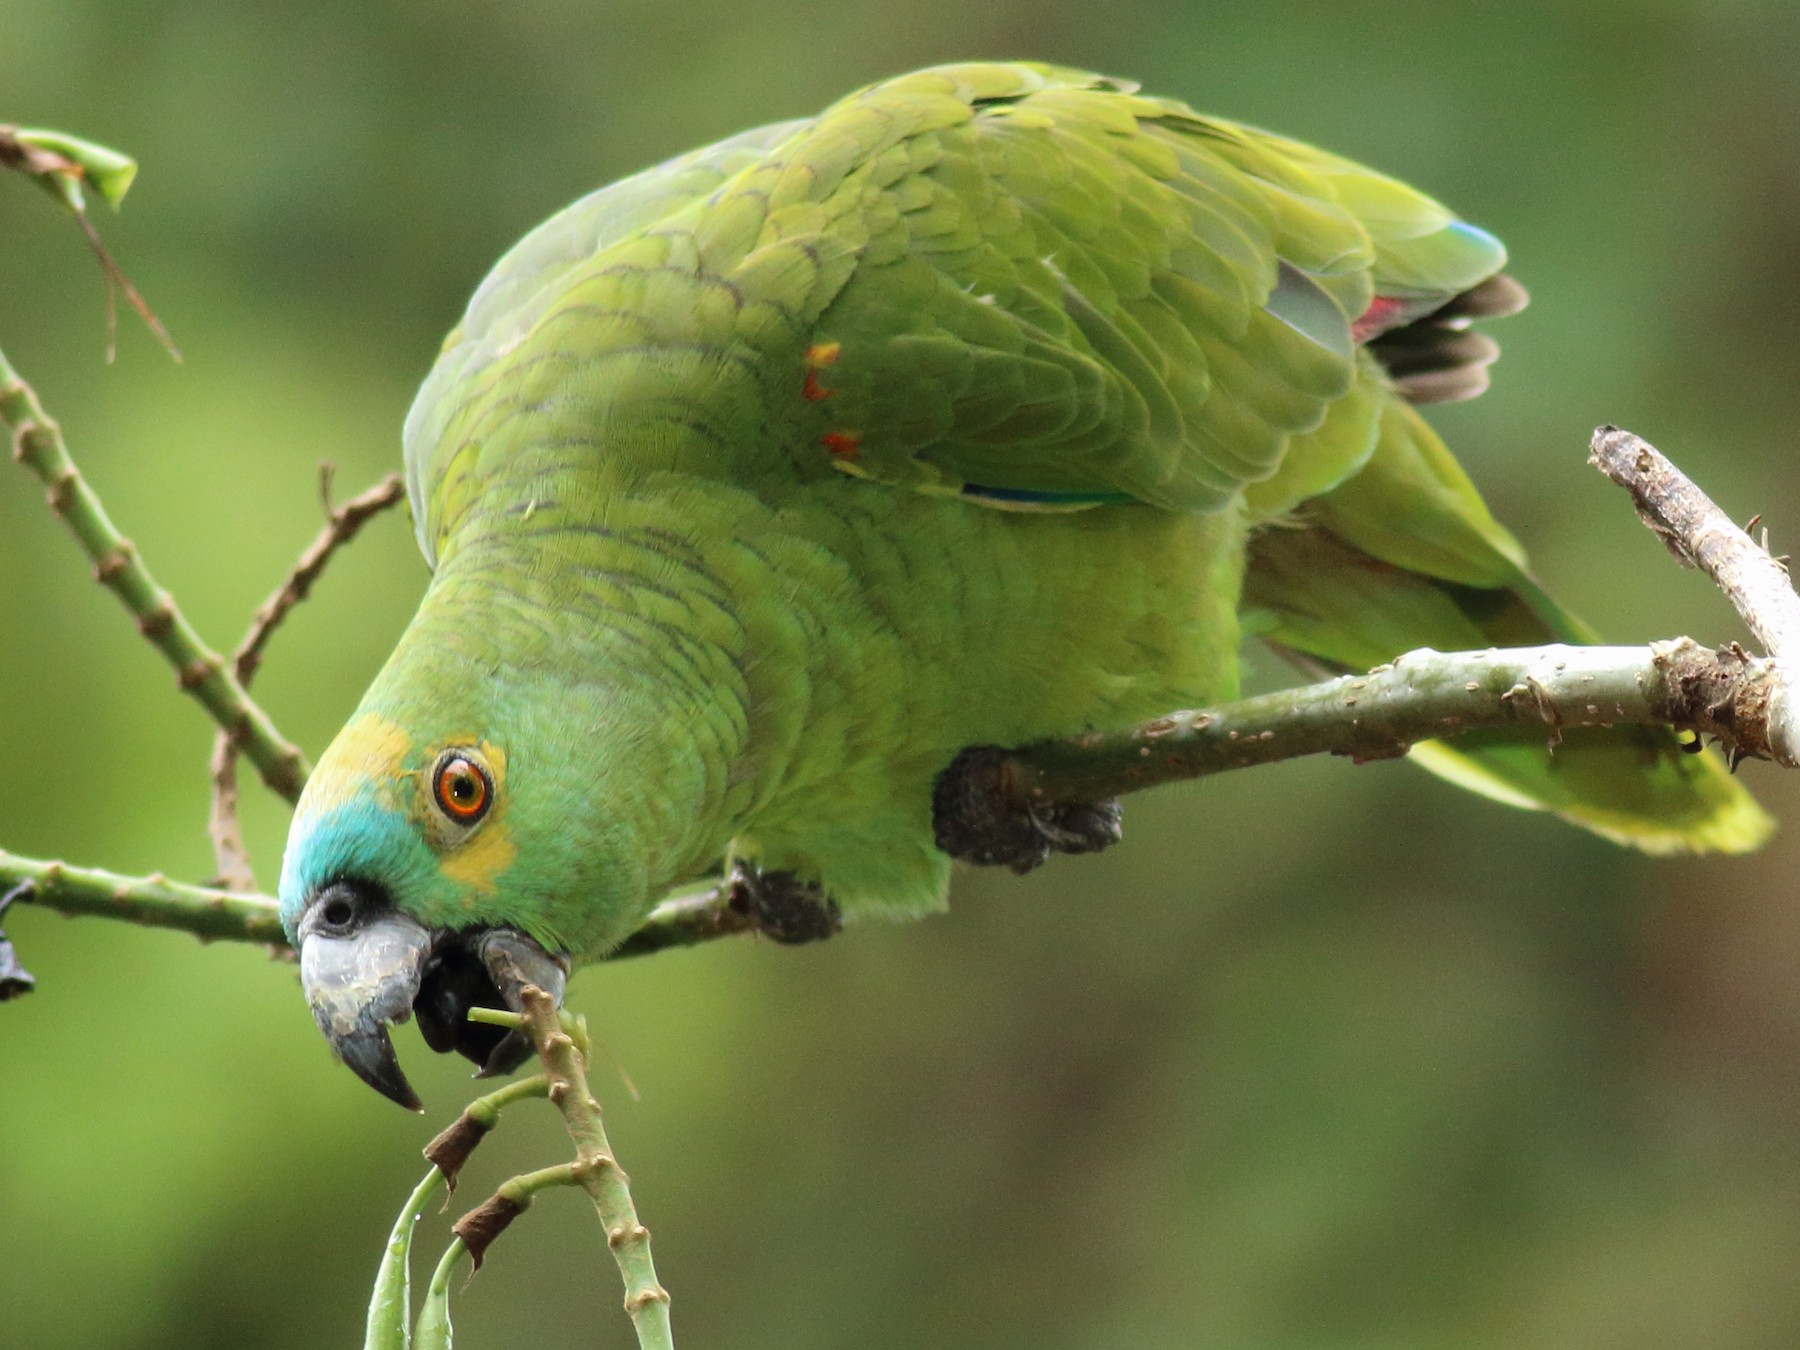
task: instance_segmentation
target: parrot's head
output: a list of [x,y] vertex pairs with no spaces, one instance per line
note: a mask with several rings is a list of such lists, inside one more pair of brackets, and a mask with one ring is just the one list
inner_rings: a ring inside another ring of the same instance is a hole
[[385,1096],[413,1110],[420,1104],[399,1066],[387,1029],[416,1012],[423,1037],[435,1051],[458,1050],[490,1073],[509,1072],[530,1052],[523,1034],[467,1020],[471,1007],[520,1008],[519,989],[531,983],[561,999],[572,956],[593,949],[595,926],[612,913],[632,918],[642,874],[603,823],[582,818],[595,794],[583,791],[583,738],[570,735],[566,708],[516,716],[489,700],[378,700],[375,692],[333,742],[305,786],[290,831],[280,884],[281,918],[300,960],[302,984],[318,1025],[341,1060]]

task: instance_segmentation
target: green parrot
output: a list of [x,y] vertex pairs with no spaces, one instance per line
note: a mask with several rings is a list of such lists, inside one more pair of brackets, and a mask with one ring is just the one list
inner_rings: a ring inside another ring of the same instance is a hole
[[[809,937],[843,918],[919,915],[943,907],[952,862],[934,835],[933,784],[964,747],[1021,745],[1234,698],[1241,642],[1255,636],[1321,668],[1366,668],[1406,650],[1593,640],[1529,578],[1521,551],[1413,405],[1478,394],[1497,348],[1468,325],[1524,304],[1499,242],[1412,189],[1344,159],[1081,71],[1022,63],[945,65],[867,87],[812,118],[753,130],[594,192],[538,226],[497,264],[448,338],[405,423],[405,463],[418,540],[434,572],[416,618],[304,788],[283,862],[281,909],[316,1019],[342,1061],[388,1097],[416,1107],[387,1030],[416,1012],[427,1042],[501,1072],[523,1058],[519,1038],[465,1020],[469,1007],[515,1005],[522,982],[551,988],[628,937],[669,889],[735,864],[776,936]],[[1714,756],[1683,753],[1673,732],[1594,730],[1564,737],[1493,734],[1419,748],[1416,759],[1459,784],[1653,852],[1754,847],[1770,825]],[[1111,841],[1115,817],[1098,808],[1041,821],[1034,860]]]

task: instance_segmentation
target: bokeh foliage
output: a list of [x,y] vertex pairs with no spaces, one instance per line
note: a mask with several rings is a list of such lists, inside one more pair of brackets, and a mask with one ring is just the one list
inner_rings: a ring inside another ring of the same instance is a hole
[[[1539,819],[1469,800],[1402,766],[1321,763],[1257,771],[1131,803],[1125,847],[1025,879],[964,875],[951,916],[793,952],[741,941],[583,974],[572,993],[600,1037],[595,1072],[688,1344],[741,1347],[1737,1347],[1790,1346],[1800,1314],[1800,910],[1800,788],[1750,768],[1787,831],[1757,859],[1650,864]],[[314,462],[336,459],[346,491],[391,468],[409,395],[483,269],[524,228],[590,186],[743,126],[805,112],[880,74],[965,55],[1029,55],[1088,65],[1366,159],[1436,193],[1507,239],[1536,304],[1506,325],[1496,390],[1437,418],[1553,587],[1617,639],[1737,635],[1724,603],[1671,564],[1581,458],[1590,426],[1611,419],[1656,440],[1740,516],[1765,511],[1779,546],[1800,537],[1799,388],[1800,14],[1787,0],[1522,0],[1513,4],[1012,0],[892,5],[425,0],[276,4],[213,0],[9,0],[0,11],[0,118],[87,134],[138,156],[144,173],[108,236],[188,355],[176,369],[130,324],[107,370],[98,277],[77,234],[26,184],[0,182],[0,341],[60,418],[94,483],[205,633],[227,644],[315,527]],[[41,991],[0,1011],[0,1342],[27,1347],[323,1346],[353,1343],[379,1245],[435,1122],[407,1119],[328,1062],[286,966],[176,936],[23,912],[9,922]],[[17,474],[0,477],[0,842],[22,853],[203,878],[207,729]],[[277,641],[259,688],[284,727],[316,754],[370,677],[424,583],[398,518],[371,528]],[[507,1236],[459,1307],[467,1345],[627,1343],[613,1275],[582,1204],[549,1197]],[[555,1124],[514,1114],[464,1192],[564,1154]],[[458,1065],[425,1059],[409,1032],[402,1051],[442,1120],[469,1095]],[[271,883],[285,814],[252,789],[249,840]]]

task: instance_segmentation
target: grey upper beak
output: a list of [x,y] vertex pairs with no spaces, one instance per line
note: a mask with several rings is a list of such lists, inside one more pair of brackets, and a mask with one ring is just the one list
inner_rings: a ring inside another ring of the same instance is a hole
[[[432,944],[431,933],[415,920],[392,910],[366,917],[365,898],[348,883],[334,883],[313,900],[301,922],[300,964],[302,984],[315,1020],[340,1060],[377,1091],[410,1111],[424,1108],[399,1067],[387,1027],[409,1019],[419,987],[423,965]],[[333,916],[347,911],[361,922],[333,921]]]

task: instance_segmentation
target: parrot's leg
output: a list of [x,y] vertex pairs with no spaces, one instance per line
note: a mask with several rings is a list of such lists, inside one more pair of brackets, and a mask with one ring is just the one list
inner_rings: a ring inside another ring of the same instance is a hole
[[791,871],[762,871],[739,859],[733,863],[734,902],[743,904],[755,919],[757,929],[778,943],[797,945],[826,939],[842,931],[842,919],[839,907],[817,884],[803,881]]
[[1055,853],[1099,852],[1122,837],[1122,808],[1116,799],[1093,802],[1046,802],[1017,806],[1002,791],[998,776],[1008,752],[998,747],[980,746],[963,750],[940,776],[933,793],[934,829],[937,845],[953,858],[980,865],[1004,865],[1020,875],[1035,869]]
[[[0,1002],[31,992],[35,987],[35,979],[19,962],[13,946],[0,930]],[[15,900],[29,893],[32,883],[27,880],[0,897],[0,917]]]

